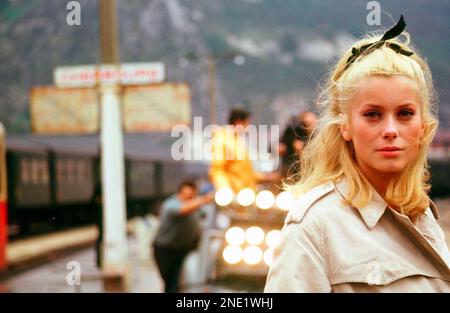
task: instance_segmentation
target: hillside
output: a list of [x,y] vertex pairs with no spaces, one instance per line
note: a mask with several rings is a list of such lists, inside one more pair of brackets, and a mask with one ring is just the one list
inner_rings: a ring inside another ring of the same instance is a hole
[[[167,67],[169,80],[188,81],[193,89],[193,114],[207,116],[208,101],[205,57],[209,52],[219,57],[233,50],[245,57],[245,63],[239,67],[230,60],[225,60],[219,64],[218,81],[218,102],[219,120],[223,121],[228,109],[237,103],[250,107],[255,114],[255,122],[283,122],[291,111],[311,103],[318,83],[326,72],[327,68],[343,48],[348,46],[365,32],[380,29],[366,23],[367,1],[295,0],[119,0],[119,7],[121,60],[125,62],[164,61]],[[5,0],[0,2],[0,120],[5,123],[10,132],[29,132],[28,101],[28,89],[35,85],[52,84],[52,71],[55,66],[98,63],[99,58],[97,16],[97,0],[80,0],[82,11],[82,26],[70,26],[66,24],[66,1],[42,0]],[[405,1],[380,1],[382,10],[393,15],[383,14],[381,21],[386,28],[394,24],[400,14],[404,13],[414,45],[428,58],[440,97],[440,113],[441,127],[450,129],[450,66],[448,60],[450,44],[448,40],[450,21],[450,3],[446,1],[409,0]],[[195,55],[200,59],[193,61],[185,58],[187,54]]]

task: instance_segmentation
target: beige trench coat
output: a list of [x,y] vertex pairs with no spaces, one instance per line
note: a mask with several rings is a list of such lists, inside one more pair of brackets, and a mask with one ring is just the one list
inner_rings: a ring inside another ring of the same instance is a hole
[[286,217],[281,244],[277,247],[272,265],[269,272],[264,292],[450,292],[450,258],[443,231],[436,221],[438,215],[433,204],[413,224],[409,218],[388,207],[386,203],[376,191],[370,203],[364,209],[357,209],[345,204],[342,200],[347,193],[347,182],[343,179],[337,183],[329,183],[315,188],[298,199],[297,205]]

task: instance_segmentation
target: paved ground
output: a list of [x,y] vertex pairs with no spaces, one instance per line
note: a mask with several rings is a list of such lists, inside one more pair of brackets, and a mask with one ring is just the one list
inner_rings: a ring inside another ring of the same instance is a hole
[[[0,292],[7,292],[22,293],[26,292],[39,293],[104,293],[102,275],[95,265],[95,253],[94,248],[90,247],[65,257],[27,271],[0,282]],[[136,227],[134,235],[130,237],[128,247],[131,272],[131,287],[129,292],[136,293],[153,293],[162,292],[163,286],[160,276],[150,252],[144,248],[150,246],[147,241],[139,241],[139,227]],[[185,292],[260,292],[264,288],[261,282],[230,281],[225,284],[202,284],[200,277],[199,254],[192,253],[187,259],[185,265],[185,271],[183,280],[186,285]],[[435,201],[441,216],[439,222],[446,234],[447,243],[450,248],[450,199]],[[72,285],[67,282],[68,276],[73,268],[67,269],[73,260],[80,265],[81,272],[80,285]],[[24,245],[25,248],[32,245]]]
[[[94,248],[88,248],[79,252],[17,275],[13,277],[0,282],[0,292],[23,293],[103,293],[104,289],[101,274],[95,264],[95,253]],[[144,259],[140,257],[141,253],[138,242],[132,237],[129,241],[129,245],[131,276],[131,288],[128,292],[135,293],[158,293],[163,291],[163,284],[153,259],[149,258]],[[187,259],[185,263],[185,270],[183,279],[185,286],[184,292],[192,293],[219,292],[223,293],[230,292],[255,292],[262,291],[263,287],[261,283],[242,281],[225,282],[222,284],[204,284],[199,281],[198,260],[199,254],[193,253]],[[68,269],[68,265],[75,261],[80,264],[81,272],[80,285],[70,285],[67,281],[73,268]]]
[[[80,292],[99,293],[104,292],[102,276],[95,264],[95,253],[94,248],[89,248],[31,270],[1,282],[0,289],[4,292],[25,293],[29,292],[34,293],[76,293]],[[141,260],[137,257],[137,245],[135,240],[129,240],[131,278],[131,288],[130,292],[136,293],[143,292],[161,292],[162,288],[162,283],[159,274],[150,259]],[[67,267],[75,261],[80,265],[81,272],[80,285],[72,285],[66,281],[68,280],[73,282],[71,272],[74,267]]]

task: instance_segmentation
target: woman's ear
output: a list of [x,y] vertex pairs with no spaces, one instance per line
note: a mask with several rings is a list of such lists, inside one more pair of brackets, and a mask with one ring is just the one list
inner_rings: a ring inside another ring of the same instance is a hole
[[349,129],[348,125],[343,123],[344,124],[340,124],[340,130],[341,134],[345,141],[351,141],[352,137],[351,138],[351,133]]
[[351,135],[348,124],[348,120],[344,118],[344,116],[341,112],[339,115],[341,122],[340,126],[340,130],[341,134],[345,141],[351,141]]
[[425,123],[422,123],[421,128],[419,134],[419,138],[422,139],[423,139],[425,131],[426,126]]

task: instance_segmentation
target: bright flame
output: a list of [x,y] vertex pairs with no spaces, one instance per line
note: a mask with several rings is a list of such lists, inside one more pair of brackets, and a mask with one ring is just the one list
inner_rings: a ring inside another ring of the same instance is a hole
[[228,229],[225,235],[225,238],[228,244],[235,245],[239,245],[243,243],[245,239],[245,233],[243,229],[235,226]]
[[235,246],[232,245],[228,246],[223,250],[223,257],[225,261],[231,264],[235,264],[239,262],[242,258],[242,250],[239,246]]
[[264,191],[259,192],[257,196],[256,197],[256,205],[261,209],[270,209],[275,203],[275,198],[272,192],[271,192],[267,190],[262,190]]
[[252,226],[246,230],[245,235],[247,242],[252,245],[257,245],[263,242],[264,238],[264,232],[261,228],[256,226]]
[[293,193],[291,193],[287,191],[282,191],[276,198],[276,205],[281,209],[285,211],[287,211],[294,207],[294,204],[295,200],[292,194]]
[[233,192],[230,188],[226,187],[222,188],[220,188],[215,194],[215,202],[220,206],[224,206],[228,205],[232,202],[233,198]]
[[281,239],[281,231],[277,230],[272,230],[266,234],[266,245],[272,248],[276,247],[279,243]]
[[267,249],[264,253],[264,261],[269,267],[272,263],[273,259],[273,248],[271,248]]
[[248,264],[252,265],[256,264],[260,262],[263,256],[262,250],[258,247],[254,246],[248,246],[248,247],[244,249],[243,256],[244,261]]
[[237,201],[240,205],[244,206],[248,206],[252,204],[255,200],[255,192],[250,188],[245,188],[241,190],[240,190],[238,194],[237,195]]

